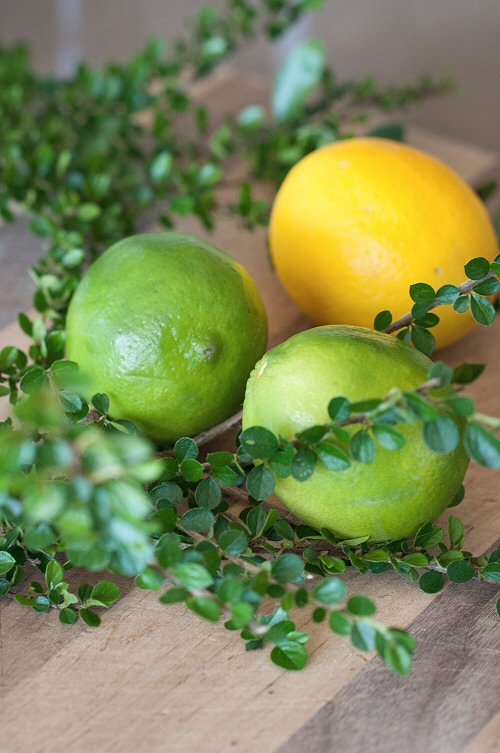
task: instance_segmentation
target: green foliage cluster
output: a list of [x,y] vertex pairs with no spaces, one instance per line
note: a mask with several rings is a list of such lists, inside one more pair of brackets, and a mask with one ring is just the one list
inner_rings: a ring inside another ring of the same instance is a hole
[[474,258],[466,264],[464,270],[468,279],[460,286],[445,284],[436,291],[432,286],[426,283],[417,283],[410,286],[410,296],[413,302],[411,313],[393,323],[391,311],[385,310],[377,315],[374,322],[374,329],[388,333],[397,332],[397,337],[408,344],[412,344],[418,349],[430,356],[436,350],[436,341],[431,329],[439,325],[440,317],[431,311],[439,306],[452,305],[455,312],[461,315],[469,311],[474,319],[481,325],[488,326],[494,322],[496,314],[495,306],[487,297],[496,295],[500,288],[500,255],[492,262],[483,257]]
[[[85,402],[77,365],[64,359],[64,323],[68,303],[87,265],[109,244],[132,232],[147,210],[171,228],[181,215],[194,215],[208,228],[222,215],[235,214],[250,228],[267,222],[268,206],[255,192],[255,180],[266,179],[277,185],[296,160],[321,145],[353,134],[359,127],[385,137],[403,138],[398,123],[370,130],[368,112],[375,108],[391,110],[446,91],[450,84],[425,78],[412,86],[380,90],[371,79],[340,83],[327,65],[323,45],[312,41],[295,48],[277,77],[269,113],[260,106],[249,106],[213,129],[208,109],[195,101],[189,87],[260,30],[275,39],[305,12],[320,6],[319,0],[227,0],[222,10],[203,9],[191,23],[188,33],[166,56],[156,41],[128,63],[95,70],[82,64],[68,81],[36,77],[24,48],[0,49],[0,215],[13,222],[17,204],[30,214],[32,231],[41,237],[45,254],[30,272],[35,283],[36,319],[20,313],[19,324],[32,341],[27,354],[13,345],[0,351],[0,395],[11,400],[13,416],[0,426],[0,594],[38,612],[56,611],[64,624],[99,625],[99,609],[111,606],[120,596],[119,586],[108,578],[72,586],[72,568],[135,578],[136,586],[157,592],[163,604],[182,603],[196,615],[240,634],[248,650],[269,646],[272,661],[288,669],[301,669],[307,661],[308,633],[297,629],[292,612],[301,609],[361,650],[376,651],[396,673],[409,673],[415,644],[406,632],[379,622],[371,598],[348,592],[342,576],[348,567],[377,574],[392,570],[429,593],[437,593],[446,581],[500,580],[500,553],[478,558],[464,548],[463,523],[451,515],[447,531],[428,522],[411,540],[372,545],[364,539],[340,541],[328,530],[314,530],[268,504],[277,477],[290,475],[305,482],[318,462],[337,473],[356,462],[371,463],[378,445],[398,452],[405,443],[398,425],[421,422],[425,441],[434,452],[450,452],[460,440],[459,428],[465,423],[464,441],[470,457],[487,467],[500,467],[499,420],[478,413],[472,400],[458,393],[483,367],[467,364],[454,371],[439,363],[434,365],[426,383],[404,393],[396,390],[366,404],[352,404],[340,395],[331,399],[328,424],[312,427],[288,441],[256,426],[241,433],[235,451],[210,453],[202,459],[197,441],[186,437],[160,453],[127,422],[109,415],[109,399],[102,393]],[[483,260],[474,260],[466,269],[471,286],[435,291],[420,283],[410,291],[415,304],[408,321],[397,324],[386,311],[377,317],[377,329],[390,328],[428,353],[435,315],[428,312],[441,302],[462,310],[465,298],[478,322],[490,324],[495,313],[485,296],[498,289],[498,260],[486,268]],[[228,202],[233,157],[245,160],[248,177],[237,184]],[[450,386],[446,396],[436,388]]]

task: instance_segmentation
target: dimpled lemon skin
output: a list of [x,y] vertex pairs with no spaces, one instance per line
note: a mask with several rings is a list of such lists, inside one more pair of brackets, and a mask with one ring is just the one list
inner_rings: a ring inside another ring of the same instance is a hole
[[[430,362],[428,358],[395,338],[362,328],[343,326],[324,326],[305,331],[269,351],[256,366],[248,381],[244,405],[243,429],[255,425],[264,426],[277,435],[290,439],[300,430],[329,421],[327,407],[331,397],[343,396],[356,401],[385,396],[391,388],[412,389],[425,382]],[[276,480],[276,496],[301,520],[317,528],[325,527],[341,538],[368,536],[373,542],[410,536],[426,521],[433,520],[449,505],[459,488],[469,461],[461,446],[450,455],[434,454],[423,444],[421,424],[399,427],[407,440],[404,448],[397,451],[386,450],[377,445],[374,463],[367,465],[354,461],[345,471],[328,471],[319,460],[312,476],[304,483],[290,477]]]
[[[460,284],[465,280],[464,266],[470,259],[480,256],[493,260],[498,252],[496,236],[483,204],[467,184],[445,164],[421,151],[393,141],[375,138],[356,138],[335,143],[309,154],[290,171],[276,197],[272,211],[269,236],[272,259],[282,283],[294,301],[317,324],[349,324],[373,328],[374,317],[380,310],[390,309],[395,320],[411,309],[409,285],[424,281],[437,289],[444,284]],[[442,321],[434,331],[440,348],[463,336],[475,326],[471,313],[457,315],[449,305],[435,309]]]
[[109,395],[111,416],[131,420],[154,441],[169,443],[184,435],[194,436],[200,431],[225,419],[238,410],[243,399],[246,381],[252,368],[265,349],[267,340],[267,318],[260,296],[253,280],[244,268],[220,250],[192,236],[175,233],[154,233],[130,237],[112,246],[88,269],[71,302],[67,322],[67,354],[91,380],[91,393],[104,392]]

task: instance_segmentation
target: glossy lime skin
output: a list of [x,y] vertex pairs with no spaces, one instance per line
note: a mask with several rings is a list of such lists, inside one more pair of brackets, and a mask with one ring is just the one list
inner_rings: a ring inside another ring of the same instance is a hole
[[[393,386],[410,390],[425,382],[431,362],[426,356],[404,344],[398,339],[363,328],[346,326],[323,326],[299,333],[268,352],[255,367],[248,381],[244,405],[243,429],[257,424],[291,440],[297,431],[329,421],[327,407],[331,397],[344,396],[353,401],[384,397]],[[276,480],[276,496],[300,519],[317,528],[325,527],[341,538],[368,536],[374,542],[411,536],[424,522],[435,519],[449,504],[461,486],[469,460],[461,446],[450,455],[435,454],[423,442],[421,424],[401,426],[407,442],[401,451],[388,451],[377,445],[375,461],[368,466],[355,461],[345,471],[329,471],[319,461],[312,476],[303,483],[290,477]]]
[[227,418],[240,408],[248,376],[255,363],[263,354],[267,341],[267,320],[262,301],[254,282],[244,267],[210,244],[189,235],[166,232],[132,236],[113,245],[88,269],[71,302],[67,322],[67,354],[91,380],[91,393],[106,392],[111,400],[111,416],[132,420],[150,439],[169,444],[185,434],[190,436]]

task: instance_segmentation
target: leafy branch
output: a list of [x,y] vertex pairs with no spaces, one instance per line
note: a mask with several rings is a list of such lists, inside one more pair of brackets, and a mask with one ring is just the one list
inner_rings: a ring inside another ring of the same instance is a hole
[[500,288],[500,255],[492,262],[483,257],[474,258],[465,265],[465,272],[468,279],[459,286],[448,284],[441,286],[437,291],[427,283],[417,283],[410,286],[410,296],[414,303],[411,311],[393,322],[390,310],[381,311],[375,318],[374,326],[376,330],[391,334],[397,332],[397,337],[427,354],[431,355],[436,347],[436,340],[430,329],[437,326],[440,321],[439,315],[428,313],[442,305],[452,305],[455,312],[461,314],[470,310],[473,317],[480,325],[489,326],[494,322],[496,314],[495,307],[487,298],[496,294]]
[[[480,370],[464,366],[453,371],[441,363],[434,364],[425,383],[408,392],[391,391],[385,398],[358,404],[336,397],[329,403],[330,422],[299,433],[292,441],[281,440],[264,428],[253,427],[241,433],[237,450],[212,452],[201,462],[196,441],[186,437],[178,440],[172,452],[159,457],[154,448],[128,426],[97,412],[109,406],[105,395],[94,396],[91,409],[71,390],[78,382],[76,364],[59,360],[46,373],[39,366],[26,373],[20,386],[26,390],[16,406],[15,422],[3,425],[0,455],[0,484],[4,535],[0,542],[1,593],[16,594],[17,602],[41,612],[56,607],[63,622],[73,624],[80,617],[91,627],[100,623],[93,606],[108,606],[119,593],[108,581],[73,592],[63,576],[75,565],[92,570],[110,569],[133,577],[138,586],[161,592],[162,603],[181,603],[202,618],[215,622],[224,621],[226,629],[239,630],[249,650],[272,644],[271,660],[289,669],[299,669],[306,664],[308,632],[297,631],[289,612],[308,607],[315,622],[327,621],[332,631],[347,636],[356,649],[375,650],[396,672],[409,672],[415,642],[405,633],[374,620],[375,606],[367,596],[346,596],[346,586],[338,577],[350,566],[364,572],[381,573],[393,568],[404,580],[417,581],[424,592],[435,593],[443,587],[446,576],[455,583],[475,577],[496,582],[500,579],[499,552],[479,558],[464,549],[464,526],[454,515],[448,520],[448,547],[443,529],[426,522],[413,539],[373,545],[366,538],[340,540],[330,531],[311,528],[263,504],[273,493],[275,478],[290,475],[302,482],[308,479],[319,461],[333,472],[340,472],[354,462],[371,463],[378,445],[396,452],[405,445],[398,424],[422,422],[424,439],[434,452],[449,452],[464,418],[468,421],[463,440],[474,460],[491,467],[500,467],[500,442],[488,427],[497,419],[479,416],[470,408],[472,401],[451,389],[443,394],[443,387],[473,380]],[[44,582],[32,580],[27,593],[18,592],[28,565],[44,572]],[[82,414],[90,410],[99,417],[89,425]],[[66,552],[64,570],[54,557],[59,552]],[[351,435],[346,429],[358,424],[362,428]],[[311,577],[320,578],[311,589],[307,587]],[[273,603],[271,613],[261,610]]]

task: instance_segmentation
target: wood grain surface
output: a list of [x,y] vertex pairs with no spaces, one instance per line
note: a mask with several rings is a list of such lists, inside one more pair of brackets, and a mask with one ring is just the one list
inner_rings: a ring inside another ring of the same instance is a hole
[[[70,628],[60,624],[53,614],[39,615],[10,602],[0,605],[0,686],[2,697],[0,739],[0,753],[190,753],[198,749],[206,753],[359,753],[364,750],[374,753],[492,753],[500,751],[500,658],[499,633],[494,614],[495,588],[491,584],[474,582],[463,586],[448,586],[441,594],[430,596],[392,574],[362,576],[354,572],[347,577],[352,590],[366,592],[378,602],[381,619],[410,628],[419,640],[415,668],[410,679],[397,678],[376,658],[357,652],[323,625],[307,624],[303,614],[297,620],[312,633],[310,663],[303,673],[289,673],[271,664],[265,652],[246,654],[237,637],[221,627],[203,623],[180,606],[161,606],[154,595],[123,584],[125,598],[105,615],[98,631],[80,624]],[[267,262],[264,231],[246,234],[232,221],[223,221],[210,239],[246,264],[261,291],[270,319],[271,345],[310,325],[279,285]],[[467,547],[478,554],[492,549],[500,535],[499,473],[471,466],[466,483],[467,496],[457,512],[465,522]],[[478,329],[460,343],[439,354],[448,363],[489,361],[485,376],[470,389],[482,411],[499,415],[500,324]],[[496,172],[495,155],[411,129],[411,141],[441,156],[475,185]],[[262,100],[262,86],[256,81],[236,79],[224,70],[199,94],[222,114],[227,108]],[[0,346],[23,341],[15,325],[0,332]],[[9,281],[2,273],[0,299]],[[194,223],[183,228],[204,235]]]

